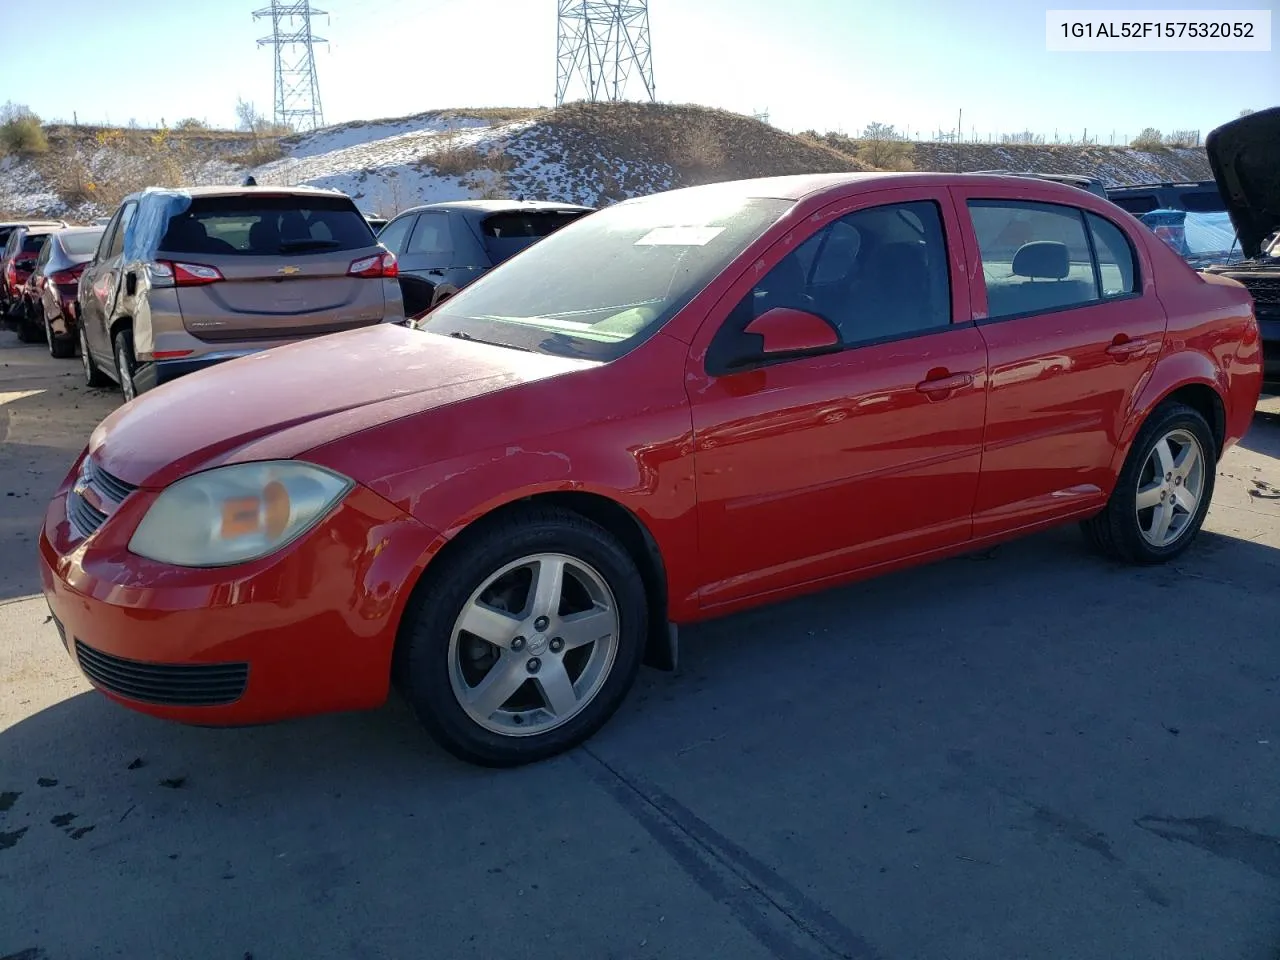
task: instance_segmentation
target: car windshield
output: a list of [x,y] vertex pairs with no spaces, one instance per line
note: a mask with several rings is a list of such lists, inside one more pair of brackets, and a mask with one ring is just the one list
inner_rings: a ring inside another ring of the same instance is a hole
[[1238,262],[1244,258],[1229,216],[1225,211],[1198,212],[1170,209],[1160,209],[1142,215],[1139,219],[1156,233],[1162,240],[1194,266],[1200,267],[1215,264]]
[[415,324],[418,329],[540,352],[607,361],[624,355],[666,323],[793,204],[789,200],[748,198],[710,188],[704,191],[668,193],[622,203],[577,220],[537,242],[457,294]]

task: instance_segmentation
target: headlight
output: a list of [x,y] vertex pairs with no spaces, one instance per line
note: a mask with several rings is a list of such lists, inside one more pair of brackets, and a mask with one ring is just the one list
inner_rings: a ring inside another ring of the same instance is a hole
[[354,485],[352,480],[314,465],[293,461],[276,461],[232,465],[189,476],[168,487],[150,507],[130,540],[129,551],[150,559],[179,566],[206,567],[230,565],[259,559],[284,547],[321,520]]

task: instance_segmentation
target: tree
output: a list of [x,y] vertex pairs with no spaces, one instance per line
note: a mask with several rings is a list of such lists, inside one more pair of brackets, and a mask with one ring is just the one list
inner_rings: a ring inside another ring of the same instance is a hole
[[1201,139],[1199,130],[1178,130],[1170,132],[1164,139],[1165,146],[1179,148],[1192,148],[1201,146]]
[[857,157],[876,169],[901,171],[913,169],[913,147],[893,125],[876,122],[870,122],[864,129],[860,138],[861,142],[856,152]]
[[1238,117],[1242,118],[1251,114],[1255,111],[1251,108],[1244,108],[1239,112]]

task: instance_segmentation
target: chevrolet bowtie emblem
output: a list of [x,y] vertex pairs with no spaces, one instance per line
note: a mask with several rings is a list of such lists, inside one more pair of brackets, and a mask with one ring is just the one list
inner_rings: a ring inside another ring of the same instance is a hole
[[299,273],[301,269],[300,267],[291,265],[279,268],[278,273],[282,275],[293,275]]

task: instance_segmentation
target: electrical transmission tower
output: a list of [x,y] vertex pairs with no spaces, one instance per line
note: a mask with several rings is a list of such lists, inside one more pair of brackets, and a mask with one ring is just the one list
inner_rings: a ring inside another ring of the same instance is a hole
[[314,44],[328,41],[312,33],[312,18],[328,14],[311,6],[309,0],[272,0],[270,6],[253,12],[254,19],[270,18],[272,25],[272,34],[257,41],[259,46],[274,45],[274,74],[275,78],[274,123],[297,130],[314,130],[324,125],[314,52]]
[[648,8],[648,0],[558,0],[556,106],[562,105],[575,78],[579,78],[586,90],[586,99],[593,102],[604,100],[615,101],[624,100],[628,79],[637,74],[650,102],[656,102],[652,63]]

